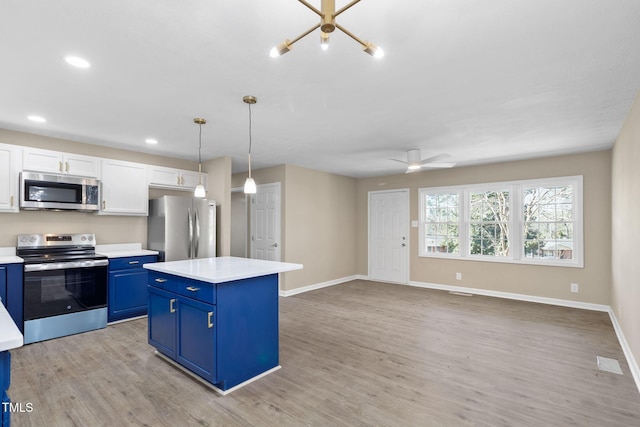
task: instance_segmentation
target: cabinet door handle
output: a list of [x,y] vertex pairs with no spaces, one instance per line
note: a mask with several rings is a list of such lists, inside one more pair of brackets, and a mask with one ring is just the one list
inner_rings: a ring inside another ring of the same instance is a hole
[[139,264],[139,261],[129,261],[129,264],[132,265]]
[[175,299],[171,299],[170,302],[170,313],[174,313],[176,311],[174,305],[175,301],[177,300]]
[[10,206],[13,207],[14,205],[14,197],[12,194],[10,197]]
[[213,312],[208,312],[208,328],[213,328],[212,318]]
[[63,162],[61,161],[59,161],[59,172],[61,172],[62,174],[63,170]]
[[178,175],[176,176],[177,180],[177,184],[179,185],[181,184],[180,179],[181,177]]
[[200,288],[195,287],[191,286],[187,287],[186,289],[192,292],[195,292],[199,290]]
[[155,282],[160,283],[164,283],[168,280],[167,279],[157,278],[156,277]]
[[65,162],[65,172],[67,172],[68,174],[69,170],[69,163],[67,162]]
[[105,210],[106,208],[106,201],[103,200],[102,203],[102,209]]

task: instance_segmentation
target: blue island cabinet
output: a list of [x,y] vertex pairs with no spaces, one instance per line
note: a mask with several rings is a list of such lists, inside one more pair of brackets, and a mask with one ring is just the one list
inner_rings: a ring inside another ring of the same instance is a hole
[[2,399],[2,406],[0,426],[3,427],[10,427],[10,415],[9,406],[11,402],[7,394],[7,391],[10,386],[10,355],[9,351],[0,352],[0,391]]
[[144,256],[139,256],[116,258],[109,259],[108,274],[108,321],[113,322],[147,314],[147,303],[148,299],[147,290],[147,270],[142,267],[144,263],[155,263],[158,257],[154,255],[146,255]]
[[208,382],[223,393],[279,366],[278,337],[278,274],[273,274],[219,283],[211,283],[149,270],[148,342],[161,354]]

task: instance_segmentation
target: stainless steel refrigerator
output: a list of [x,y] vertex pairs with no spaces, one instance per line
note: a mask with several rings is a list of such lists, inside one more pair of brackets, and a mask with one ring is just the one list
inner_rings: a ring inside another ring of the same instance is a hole
[[212,200],[174,196],[164,196],[149,201],[148,232],[147,249],[160,251],[160,261],[171,261],[195,258],[216,257],[216,203]]

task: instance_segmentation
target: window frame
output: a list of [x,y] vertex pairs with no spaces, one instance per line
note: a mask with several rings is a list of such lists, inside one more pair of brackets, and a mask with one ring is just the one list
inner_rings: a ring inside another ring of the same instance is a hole
[[[418,188],[419,202],[418,246],[419,257],[505,263],[584,268],[584,241],[583,208],[584,200],[582,175],[535,179],[485,183],[477,184]],[[524,235],[525,227],[524,214],[524,189],[535,187],[558,187],[571,185],[573,189],[572,194],[573,228],[573,246],[572,259],[563,260],[559,259],[531,258],[526,258],[524,247],[525,240]],[[503,257],[475,254],[470,254],[471,243],[470,238],[470,198],[471,193],[509,190],[509,257]],[[458,220],[459,242],[459,253],[427,252],[425,245],[426,213],[426,196],[436,194],[458,194],[459,205]]]

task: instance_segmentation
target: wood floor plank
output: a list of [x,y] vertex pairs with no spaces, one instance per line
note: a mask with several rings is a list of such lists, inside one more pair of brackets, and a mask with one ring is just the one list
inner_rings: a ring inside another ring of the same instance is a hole
[[[32,344],[13,351],[11,397],[14,402],[33,403],[33,412],[12,414],[12,426],[459,426],[640,426],[640,397],[608,316],[604,313],[486,297],[452,295],[446,292],[360,280],[280,299],[280,352],[282,369],[225,396],[220,396],[152,354],[146,335],[146,319],[120,323],[98,331]],[[597,355],[619,360],[624,376],[597,370],[596,364]]]

